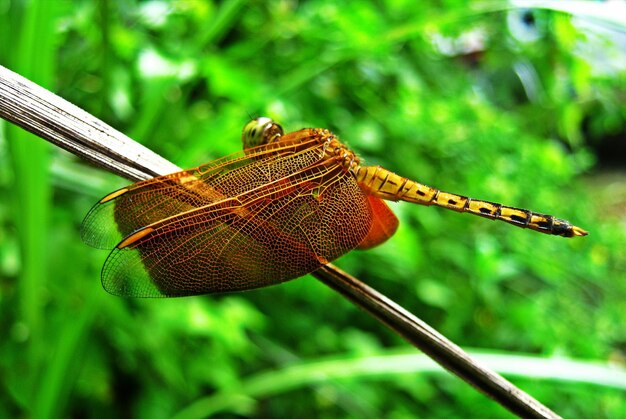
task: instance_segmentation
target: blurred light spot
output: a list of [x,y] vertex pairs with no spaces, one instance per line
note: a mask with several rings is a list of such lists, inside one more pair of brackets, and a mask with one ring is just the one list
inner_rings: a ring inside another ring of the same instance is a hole
[[188,312],[189,323],[192,329],[201,330],[210,330],[213,322],[211,318],[208,314],[204,307],[196,302],[197,301],[192,301],[189,307]]
[[140,16],[145,23],[149,26],[156,28],[163,26],[166,23],[169,12],[171,10],[170,5],[164,2],[160,1],[152,1],[141,4],[140,9]]
[[115,113],[117,117],[123,120],[127,118],[131,114],[133,110],[129,95],[127,90],[120,88],[115,88],[111,95],[110,102],[111,102],[111,106]]
[[152,49],[141,51],[139,59],[139,70],[144,76],[157,78],[158,77],[174,77],[181,81],[191,78],[196,72],[196,67],[193,61],[186,61],[176,62],[168,59],[161,55],[156,51]]
[[448,56],[464,55],[482,51],[485,49],[486,39],[485,31],[481,28],[476,28],[461,34],[457,37],[446,37],[440,34],[436,33],[432,36],[432,43],[441,54]]
[[510,33],[517,40],[524,43],[529,43],[535,41],[541,37],[541,33],[537,29],[534,16],[531,10],[525,9],[517,10],[512,11],[507,14],[507,21]]
[[15,341],[20,342],[25,342],[29,338],[30,332],[29,328],[25,323],[21,322],[16,322],[11,329],[11,336]]

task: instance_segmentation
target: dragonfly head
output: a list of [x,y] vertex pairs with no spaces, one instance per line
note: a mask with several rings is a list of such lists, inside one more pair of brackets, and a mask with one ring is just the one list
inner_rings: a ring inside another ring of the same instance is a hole
[[243,130],[242,138],[244,149],[248,149],[249,148],[267,144],[278,141],[284,132],[282,127],[271,119],[267,117],[260,117],[252,120],[246,124]]

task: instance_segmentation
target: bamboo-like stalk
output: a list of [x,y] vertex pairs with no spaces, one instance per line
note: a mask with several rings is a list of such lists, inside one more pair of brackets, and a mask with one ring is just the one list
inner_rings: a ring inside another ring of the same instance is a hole
[[[180,168],[89,114],[52,93],[5,68],[0,65],[0,116],[5,119],[105,169],[135,181],[178,171]],[[495,372],[478,363],[459,347],[412,314],[385,296],[329,263],[313,273],[314,276],[377,319],[428,355],[438,363],[488,396],[513,413],[523,417],[540,418],[558,418],[559,416]]]

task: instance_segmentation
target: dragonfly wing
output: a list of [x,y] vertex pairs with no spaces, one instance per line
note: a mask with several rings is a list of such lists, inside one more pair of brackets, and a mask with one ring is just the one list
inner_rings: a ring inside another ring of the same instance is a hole
[[89,212],[82,223],[81,230],[82,240],[93,247],[108,249],[113,248],[122,238],[143,227],[159,221],[251,190],[319,161],[323,155],[321,145],[312,138],[300,138],[298,143],[289,140],[236,153],[196,168],[150,179],[126,187],[112,193],[101,199]]
[[368,203],[370,206],[373,217],[370,229],[367,235],[358,246],[358,249],[365,250],[381,244],[388,240],[396,231],[399,223],[397,218],[386,203],[381,199],[368,194]]
[[109,255],[102,272],[103,287],[115,295],[146,297],[179,296],[238,291],[275,284],[304,275],[335,259],[357,246],[369,233],[373,216],[367,199],[352,176],[346,174],[340,166],[322,162],[235,197],[216,202],[208,206],[138,230],[120,243]]
[[109,249],[113,247],[125,236],[137,229],[161,219],[208,204],[214,197],[209,193],[211,188],[205,188],[193,171],[184,171],[147,180],[116,191],[101,199],[88,213],[81,226],[81,233],[83,241],[92,246],[98,248]]

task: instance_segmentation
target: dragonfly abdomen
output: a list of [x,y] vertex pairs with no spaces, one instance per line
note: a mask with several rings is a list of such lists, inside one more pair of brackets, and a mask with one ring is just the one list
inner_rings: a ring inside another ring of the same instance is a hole
[[528,228],[542,233],[566,237],[583,236],[589,234],[584,230],[579,228],[566,221],[550,215],[536,213],[529,210],[517,208],[446,192],[430,187],[395,174],[379,166],[359,167],[356,171],[357,180],[365,191],[385,200],[410,202],[428,206],[433,205],[460,212],[466,212],[486,218],[503,221],[522,228]]

